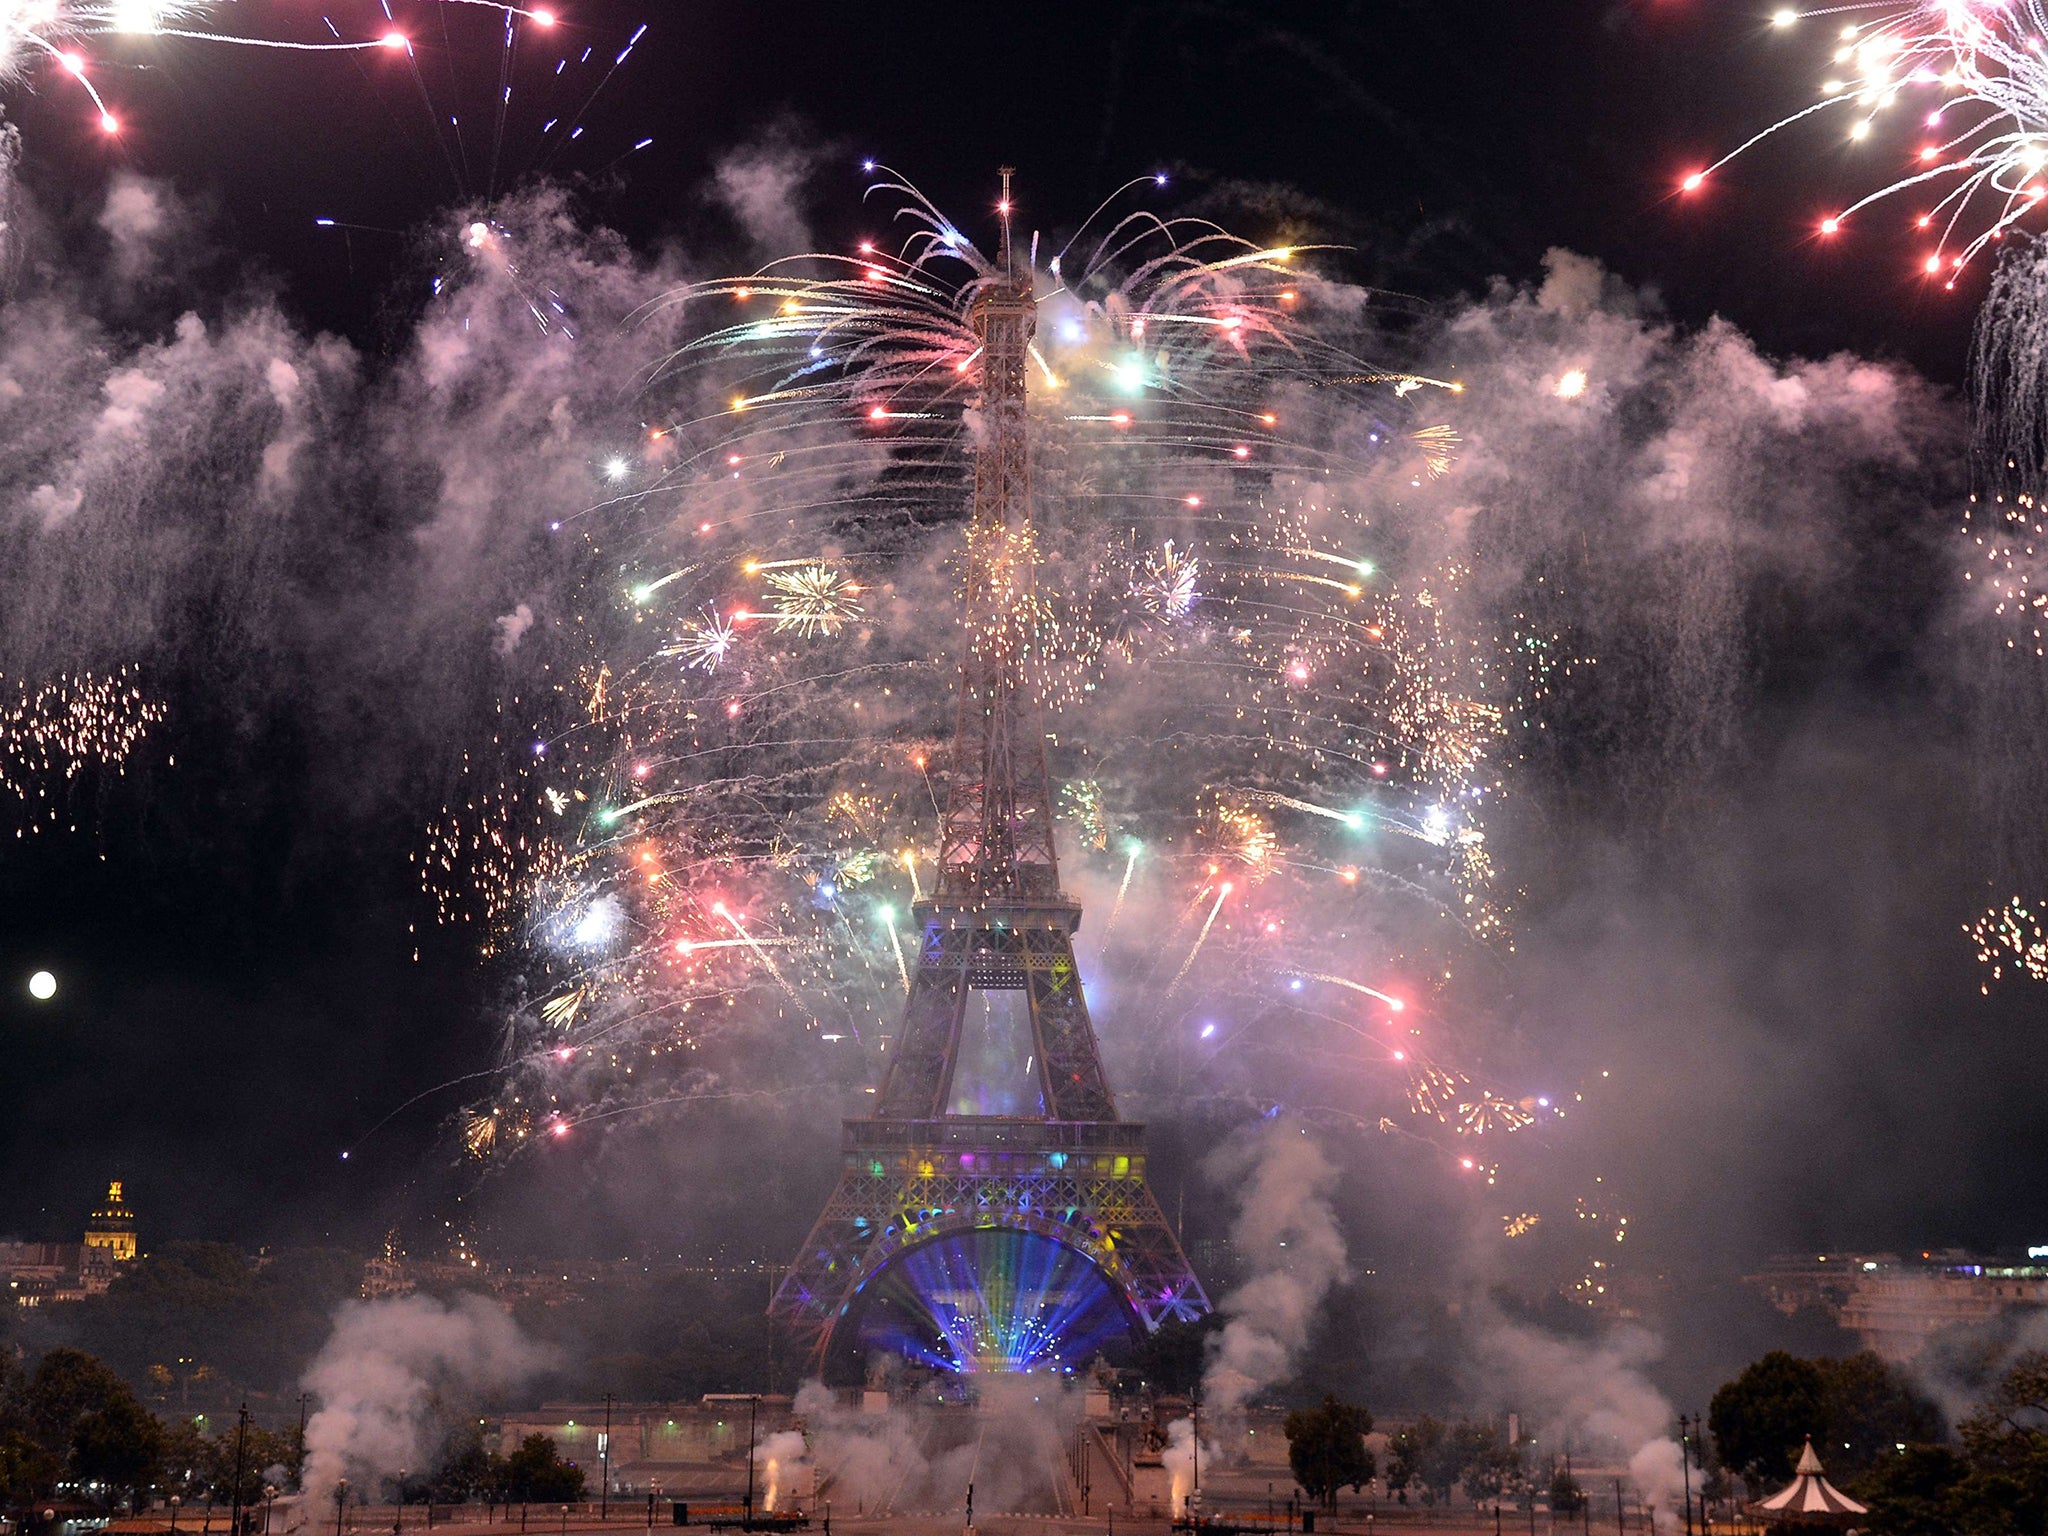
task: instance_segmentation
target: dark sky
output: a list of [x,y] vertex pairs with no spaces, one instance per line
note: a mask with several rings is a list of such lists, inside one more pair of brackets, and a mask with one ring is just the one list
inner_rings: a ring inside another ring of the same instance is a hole
[[[1944,384],[1963,377],[1973,294],[1928,295],[1882,209],[1833,245],[1815,242],[1814,220],[1870,176],[1820,129],[1735,166],[1695,200],[1673,197],[1680,175],[1806,97],[1817,53],[1764,27],[1761,7],[1685,0],[1632,3],[1172,3],[988,9],[932,4],[741,6],[570,0],[562,14],[604,55],[646,21],[648,34],[587,115],[584,141],[545,168],[575,178],[587,212],[643,245],[716,226],[700,188],[717,155],[775,132],[844,148],[844,196],[812,210],[828,234],[860,230],[858,159],[885,159],[950,208],[987,199],[997,163],[1017,165],[1025,208],[1069,223],[1125,178],[1164,166],[1196,197],[1229,183],[1286,187],[1367,276],[1435,302],[1536,273],[1546,247],[1570,246],[1657,293],[1682,322],[1727,315],[1769,351],[1825,354],[1842,348],[1903,360]],[[68,1235],[105,1177],[127,1176],[151,1233],[273,1240],[375,1231],[427,1155],[444,1098],[400,1117],[344,1167],[338,1153],[416,1093],[477,1065],[491,1040],[490,1003],[503,983],[450,941],[412,961],[414,806],[335,819],[335,763],[313,764],[291,721],[185,709],[163,744],[242,765],[237,773],[165,773],[91,789],[85,833],[28,838],[0,855],[0,976],[47,965],[64,979],[55,1004],[32,1006],[14,979],[0,993],[8,1110],[0,1125],[0,1232]],[[46,80],[4,98],[26,137],[25,180],[57,218],[89,222],[115,164],[167,179],[209,212],[219,273],[278,286],[290,313],[375,351],[400,329],[422,279],[411,231],[446,209],[542,169],[526,99],[518,96],[493,175],[490,129],[437,124],[388,57],[305,58],[193,47],[106,77],[129,125],[117,147],[82,129],[79,99]],[[497,80],[489,18],[457,16],[447,39],[420,39],[436,102],[486,125]],[[2004,1240],[2009,1213],[1982,1211],[1955,1235]],[[1949,1220],[1947,1202],[1931,1198],[1897,1225]],[[236,9],[260,32],[277,6],[250,0]],[[1969,1156],[2022,1145],[1993,1129]]]

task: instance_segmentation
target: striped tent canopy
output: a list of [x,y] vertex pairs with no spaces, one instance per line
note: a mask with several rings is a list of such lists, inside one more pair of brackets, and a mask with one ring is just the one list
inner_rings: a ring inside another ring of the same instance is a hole
[[1808,1437],[1792,1483],[1754,1506],[1755,1513],[1762,1517],[1780,1521],[1830,1521],[1868,1513],[1867,1507],[1847,1497],[1825,1479],[1822,1466]]

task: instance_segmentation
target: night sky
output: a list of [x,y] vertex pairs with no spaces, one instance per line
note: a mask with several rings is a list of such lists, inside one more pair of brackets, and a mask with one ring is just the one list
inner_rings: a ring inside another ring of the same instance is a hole
[[[1193,203],[1270,213],[1353,250],[1332,260],[1353,276],[1437,306],[1540,275],[1543,252],[1558,245],[1596,258],[1690,327],[1725,316],[1771,355],[1853,353],[1905,364],[1947,389],[1964,379],[1978,281],[1945,295],[1920,282],[1898,210],[1880,207],[1832,244],[1815,238],[1816,219],[1879,176],[1885,148],[1850,150],[1822,129],[1737,164],[1694,199],[1674,195],[1681,175],[1808,97],[1815,39],[1772,34],[1759,7],[1710,3],[1176,3],[1017,10],[922,4],[750,7],[570,0],[564,22],[613,52],[643,19],[648,33],[593,106],[580,145],[543,166],[517,116],[493,171],[487,131],[455,139],[382,55],[336,58],[151,45],[151,66],[105,72],[127,126],[117,145],[90,131],[80,99],[47,77],[0,97],[24,136],[23,181],[55,230],[89,227],[117,166],[172,183],[204,229],[179,286],[130,316],[144,330],[226,291],[272,290],[300,326],[339,333],[373,359],[399,344],[432,270],[420,232],[546,171],[568,181],[581,214],[647,251],[669,241],[711,251],[732,235],[703,189],[721,155],[758,141],[824,145],[846,172],[812,179],[806,213],[830,240],[862,234],[860,158],[884,159],[949,209],[982,206],[999,163],[1015,164],[1027,218],[1069,224],[1125,178],[1163,168]],[[76,792],[79,829],[9,839],[0,858],[0,1026],[9,1109],[0,1120],[0,1233],[68,1237],[107,1177],[126,1177],[148,1237],[365,1241],[434,1199],[445,1091],[372,1130],[416,1095],[486,1064],[512,977],[429,924],[406,854],[446,787],[446,770],[364,719],[293,709],[295,652],[258,659],[272,687],[216,697],[200,664],[171,679],[173,718],[124,778],[91,779]],[[2028,1049],[2041,1005],[2024,991],[1978,998],[1952,872],[1910,883],[1957,826],[1953,805],[1915,829],[1947,770],[1950,742],[1893,736],[1902,713],[1927,726],[1924,667],[1889,630],[1928,612],[1927,551],[1953,524],[1938,526],[1882,529],[1856,558],[1897,565],[1898,611],[1823,616],[1769,660],[1763,695],[1826,699],[1785,724],[1755,774],[1778,785],[1759,834],[1702,877],[1698,899],[1766,889],[1795,911],[1820,899],[1791,856],[1829,832],[1786,807],[1807,801],[1871,858],[1848,882],[1885,885],[1890,913],[1869,945],[1906,930],[1912,976],[1837,1035],[1812,998],[1861,986],[1854,955],[1813,953],[1781,1028],[1839,1065],[1805,1122],[1746,1125],[1714,1110],[1713,1139],[1671,1159],[1670,1215],[1695,1201],[1732,1203],[1759,1245],[2011,1244],[2046,1237]],[[480,14],[421,46],[439,100],[486,122],[496,84],[495,21]],[[1668,1070],[1713,1081],[1773,1064],[1723,1060],[1708,1041]],[[1904,1095],[1898,1061],[1923,1049],[1944,1059],[1928,1099]],[[1870,1158],[1903,1145],[1925,1166],[1894,1192]],[[1732,948],[1776,924],[1773,911],[1720,912]],[[21,984],[39,966],[61,978],[56,1001],[34,1005]],[[570,1229],[565,1242],[643,1246],[649,1234]],[[1759,846],[1788,849],[1788,869],[1736,871]],[[248,0],[237,24],[259,33],[284,5]],[[380,760],[370,773],[336,746],[358,739]],[[352,654],[337,628],[322,657]],[[1890,1064],[1865,1084],[1856,1062]]]

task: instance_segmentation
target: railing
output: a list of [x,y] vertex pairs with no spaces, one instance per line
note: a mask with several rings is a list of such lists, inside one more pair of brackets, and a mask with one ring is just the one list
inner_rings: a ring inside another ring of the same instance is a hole
[[847,1152],[924,1147],[957,1147],[1025,1151],[1100,1150],[1130,1152],[1143,1150],[1145,1125],[1133,1122],[1071,1122],[1026,1120],[983,1116],[951,1116],[934,1119],[881,1119],[845,1121],[843,1149]]

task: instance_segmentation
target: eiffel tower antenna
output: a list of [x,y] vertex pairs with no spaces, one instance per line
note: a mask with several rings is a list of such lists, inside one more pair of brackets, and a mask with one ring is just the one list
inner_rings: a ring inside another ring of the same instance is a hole
[[1013,261],[1013,216],[1012,183],[1015,168],[1006,166],[999,169],[1002,190],[998,208],[1001,223],[1003,260],[1002,269],[1006,278],[1012,275]]
[[[1034,685],[1035,541],[1027,400],[1029,350],[1037,312],[1032,273],[1014,266],[1010,170],[1001,170],[1002,265],[973,298],[968,317],[981,348],[980,405],[964,609],[965,646],[935,877],[930,895],[913,908],[923,931],[900,1034],[871,1118],[845,1121],[842,1179],[769,1308],[823,1368],[857,1345],[863,1309],[875,1281],[924,1247],[973,1234],[1012,1234],[1064,1248],[1107,1284],[1133,1337],[1170,1317],[1197,1318],[1210,1306],[1145,1178],[1144,1126],[1120,1120],[1103,1069],[1071,944],[1082,910],[1060,887],[1044,724]],[[969,1002],[996,993],[1021,993],[1028,1017],[1038,1114],[961,1114],[957,1074]],[[956,1272],[975,1263],[973,1248],[949,1270],[948,1299],[923,1298],[956,1369],[1019,1369],[1033,1359],[1060,1360],[1058,1330],[963,1315],[957,1299],[1015,1292]]]

